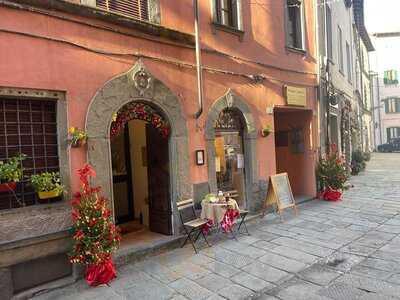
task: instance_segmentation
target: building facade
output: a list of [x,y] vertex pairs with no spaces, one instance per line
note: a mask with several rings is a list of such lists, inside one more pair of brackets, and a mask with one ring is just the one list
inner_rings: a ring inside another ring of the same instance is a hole
[[356,76],[354,93],[357,100],[358,105],[357,109],[358,113],[358,123],[357,130],[354,131],[353,138],[353,145],[361,145],[356,149],[360,149],[365,152],[370,152],[373,150],[374,140],[374,130],[373,119],[371,79],[369,59],[369,53],[375,51],[374,47],[365,27],[364,20],[364,1],[359,0],[357,1],[353,1],[354,19],[354,33],[355,57],[356,61],[355,66],[355,72]]
[[320,90],[320,122],[321,152],[326,154],[331,144],[336,144],[343,155],[345,155],[348,161],[351,157],[351,139],[349,135],[350,128],[349,121],[351,110],[354,105],[353,94],[354,72],[353,63],[354,59],[353,31],[352,33],[353,19],[351,1],[319,1],[318,17],[320,61],[319,62],[321,79]]
[[[236,0],[182,1],[155,0],[141,1],[76,0],[64,1],[48,0],[36,1],[0,1],[0,94],[1,130],[0,161],[22,153],[28,155],[23,165],[26,175],[49,171],[60,171],[66,191],[62,201],[42,203],[25,181],[18,185],[16,195],[0,194],[0,298],[5,299],[16,294],[25,293],[55,279],[70,278],[75,274],[65,255],[71,245],[68,230],[71,225],[69,196],[80,189],[76,171],[88,161],[98,173],[94,183],[101,186],[112,210],[115,222],[129,232],[136,226],[163,235],[179,236],[180,226],[176,203],[180,199],[193,198],[198,204],[207,193],[222,190],[238,190],[239,205],[253,212],[259,212],[264,203],[270,174],[288,172],[294,195],[300,199],[315,197],[316,193],[314,169],[319,145],[318,132],[317,93],[318,79],[316,33],[316,2],[305,0],[254,2]],[[84,129],[88,135],[88,144],[78,148],[70,148],[67,129],[72,126]],[[271,134],[264,138],[260,131],[271,127]],[[344,41],[352,42],[343,28]]]
[[396,49],[399,44],[398,38],[400,34],[399,32],[384,32],[371,35],[376,51],[370,55],[371,67],[374,71],[371,77],[373,92],[374,114],[374,131],[375,139],[374,150],[378,146],[389,142],[391,138],[400,137],[400,88],[399,84],[398,71],[400,67],[391,57],[397,54]]

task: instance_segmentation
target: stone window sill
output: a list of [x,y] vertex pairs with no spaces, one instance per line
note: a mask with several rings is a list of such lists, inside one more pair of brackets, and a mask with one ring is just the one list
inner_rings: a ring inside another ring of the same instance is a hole
[[212,22],[213,31],[214,35],[218,29],[219,30],[230,33],[234,35],[238,36],[239,40],[242,41],[245,32],[243,30],[233,27],[225,25],[219,23],[214,21],[215,22]]
[[290,46],[287,45],[286,48],[287,51],[290,52],[296,53],[304,56],[307,54],[306,50]]

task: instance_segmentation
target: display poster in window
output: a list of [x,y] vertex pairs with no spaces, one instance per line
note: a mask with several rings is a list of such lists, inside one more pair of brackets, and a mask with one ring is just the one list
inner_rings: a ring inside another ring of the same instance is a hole
[[282,219],[282,211],[287,208],[293,208],[297,215],[297,209],[295,201],[290,184],[289,178],[287,173],[283,173],[270,176],[266,200],[264,206],[264,215],[266,210],[270,206],[274,206],[279,214]]
[[244,167],[244,155],[242,154],[237,154],[237,168],[239,169],[243,169]]

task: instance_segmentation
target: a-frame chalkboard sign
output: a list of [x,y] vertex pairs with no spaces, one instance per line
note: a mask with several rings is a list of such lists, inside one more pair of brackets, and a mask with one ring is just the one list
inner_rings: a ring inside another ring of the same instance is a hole
[[282,219],[282,211],[287,208],[293,208],[297,216],[297,209],[294,197],[291,188],[289,180],[287,173],[282,173],[270,176],[267,195],[264,207],[264,216],[266,209],[270,206],[275,206],[276,210],[279,214]]

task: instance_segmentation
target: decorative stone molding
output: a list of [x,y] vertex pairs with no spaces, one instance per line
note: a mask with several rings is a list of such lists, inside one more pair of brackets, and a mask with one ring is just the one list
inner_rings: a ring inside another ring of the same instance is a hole
[[[110,80],[96,93],[89,106],[86,119],[86,131],[89,137],[88,142],[88,162],[98,171],[97,176],[94,180],[95,184],[102,186],[104,195],[110,199],[110,206],[114,212],[113,202],[112,175],[110,140],[110,129],[113,114],[117,112],[121,107],[130,102],[137,101],[147,103],[159,109],[171,125],[171,133],[169,139],[169,148],[171,183],[171,198],[173,210],[173,232],[177,233],[180,226],[178,213],[176,207],[176,200],[182,198],[191,198],[193,194],[193,188],[190,182],[188,148],[188,136],[186,122],[179,100],[166,85],[153,76],[140,59],[129,71]],[[148,76],[150,84],[145,88],[135,83],[135,76],[142,72]]]
[[229,89],[226,94],[217,100],[212,106],[209,111],[206,123],[205,133],[207,144],[208,177],[209,179],[210,191],[215,192],[217,191],[217,183],[215,165],[215,123],[222,111],[227,108],[237,108],[242,114],[245,127],[243,140],[244,146],[245,170],[245,178],[246,206],[251,209],[254,209],[259,206],[254,203],[259,201],[258,197],[253,188],[254,185],[259,186],[258,177],[256,166],[256,145],[257,133],[254,119],[250,109],[245,100],[244,100],[230,89]]

